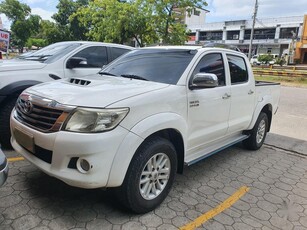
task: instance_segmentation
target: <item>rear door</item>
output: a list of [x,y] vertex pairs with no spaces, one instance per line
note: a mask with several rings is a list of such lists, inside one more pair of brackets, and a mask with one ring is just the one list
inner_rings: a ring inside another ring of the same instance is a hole
[[227,85],[225,70],[225,61],[221,52],[215,52],[211,53],[206,53],[199,61],[190,77],[191,77],[198,73],[212,73],[218,76],[219,82],[218,87],[212,88],[195,89],[193,90],[188,89],[188,122],[189,126],[188,147],[187,145],[188,151],[191,154],[201,147],[212,141],[216,140],[225,136],[228,128],[228,119],[230,107],[230,86]]
[[251,121],[253,114],[254,107],[255,87],[255,82],[252,76],[249,76],[249,72],[247,67],[246,58],[239,55],[231,54],[226,54],[227,58],[228,66],[228,72],[231,82],[231,106],[229,118],[229,128],[228,132],[229,134],[242,131],[246,129],[249,125]]

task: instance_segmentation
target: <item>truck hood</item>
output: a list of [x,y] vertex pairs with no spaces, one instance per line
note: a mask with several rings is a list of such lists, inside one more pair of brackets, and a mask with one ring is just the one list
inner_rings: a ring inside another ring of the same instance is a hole
[[81,80],[86,81],[85,85],[76,84],[76,82],[82,78],[75,79],[67,79],[40,84],[27,89],[27,93],[34,94],[38,96],[54,100],[61,104],[86,107],[97,107],[101,108],[106,107],[121,100],[160,89],[170,86],[167,84],[131,79],[119,77],[107,76],[102,76],[95,74]]
[[4,60],[0,62],[0,72],[13,71],[25,70],[29,70],[40,69],[46,66],[46,65],[47,64],[36,61],[30,61],[19,59],[13,59],[9,60]]

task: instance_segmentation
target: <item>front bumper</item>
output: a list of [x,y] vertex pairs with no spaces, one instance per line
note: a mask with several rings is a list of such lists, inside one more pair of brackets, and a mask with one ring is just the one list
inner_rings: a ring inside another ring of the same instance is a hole
[[9,168],[8,166],[8,162],[4,154],[0,148],[0,186],[2,186],[5,182],[8,176],[8,172]]
[[[84,188],[94,188],[107,187],[110,172],[114,158],[120,145],[129,132],[129,131],[120,126],[113,130],[108,132],[91,134],[77,133],[64,131],[60,131],[51,133],[43,133],[28,127],[20,123],[11,115],[11,131],[12,135],[11,142],[14,149],[32,163],[49,175],[57,178],[72,186]],[[33,152],[28,150],[16,140],[16,130],[20,131],[24,134],[31,136],[35,147]],[[90,170],[87,172],[80,172],[75,166],[78,159],[86,159],[90,164]],[[47,154],[51,157],[46,157]]]

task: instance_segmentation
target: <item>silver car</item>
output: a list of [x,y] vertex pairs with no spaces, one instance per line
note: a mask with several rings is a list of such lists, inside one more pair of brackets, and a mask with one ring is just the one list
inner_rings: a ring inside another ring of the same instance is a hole
[[7,178],[8,174],[8,168],[9,170],[8,163],[8,162],[5,155],[4,154],[0,148],[0,186],[2,186],[5,182]]

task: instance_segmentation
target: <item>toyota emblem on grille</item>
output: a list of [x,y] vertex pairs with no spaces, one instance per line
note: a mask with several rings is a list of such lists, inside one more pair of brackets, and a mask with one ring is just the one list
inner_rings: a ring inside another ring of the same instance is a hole
[[23,109],[26,114],[30,114],[31,113],[33,109],[33,105],[31,101],[27,100],[28,101],[25,101]]

